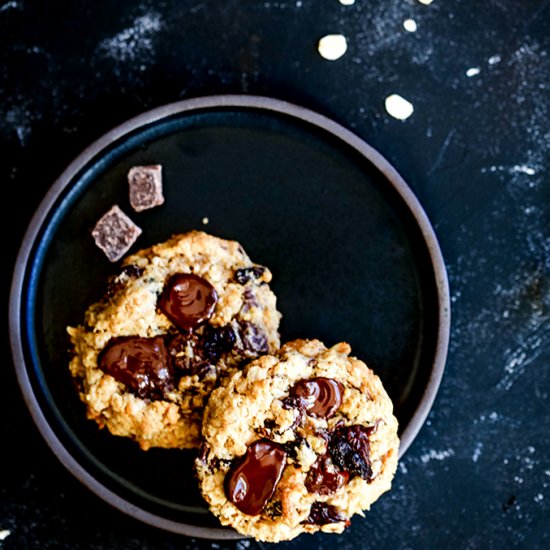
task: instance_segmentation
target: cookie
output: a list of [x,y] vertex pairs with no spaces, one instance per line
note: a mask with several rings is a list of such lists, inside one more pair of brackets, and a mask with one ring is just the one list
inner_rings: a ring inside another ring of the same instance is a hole
[[200,431],[204,405],[212,390],[247,361],[279,348],[278,328],[281,315],[276,308],[276,298],[268,285],[272,277],[270,270],[252,262],[239,243],[218,238],[202,232],[190,232],[138,252],[124,259],[119,274],[110,281],[103,299],[87,308],[82,325],[67,328],[74,354],[70,362],[70,370],[80,389],[80,396],[87,407],[87,416],[115,435],[133,438],[144,450],[150,447],[191,448],[200,445]]
[[213,392],[206,408],[202,426],[204,442],[196,467],[200,489],[212,512],[222,523],[260,541],[275,542],[291,539],[302,533],[325,532],[340,533],[348,526],[353,515],[367,510],[378,497],[390,489],[397,465],[399,440],[392,404],[379,379],[362,361],[348,356],[351,350],[348,344],[340,343],[328,349],[318,340],[298,340],[285,345],[275,354],[260,357],[235,374],[227,384]]

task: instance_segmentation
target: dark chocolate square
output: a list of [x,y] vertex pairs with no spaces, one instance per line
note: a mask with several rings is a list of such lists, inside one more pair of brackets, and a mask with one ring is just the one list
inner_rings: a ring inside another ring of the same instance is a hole
[[129,195],[130,203],[133,209],[138,212],[158,206],[164,203],[162,183],[162,165],[151,165],[149,166],[135,166],[130,169],[128,173]]
[[116,204],[111,209],[104,214],[98,221],[92,231],[92,235],[97,246],[104,252],[108,259],[112,262],[118,261],[130,248],[134,243],[142,231]]

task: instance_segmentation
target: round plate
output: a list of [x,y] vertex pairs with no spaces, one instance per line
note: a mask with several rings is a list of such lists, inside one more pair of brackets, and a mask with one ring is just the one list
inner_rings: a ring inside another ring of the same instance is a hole
[[[381,377],[393,402],[400,425],[401,455],[411,443],[428,414],[442,376],[449,336],[449,296],[445,269],[435,235],[422,208],[400,176],[379,153],[338,124],[309,110],[270,98],[246,96],[216,96],[178,102],[145,113],[112,130],[84,151],[52,186],[29,225],[16,264],[10,300],[10,337],[17,375],[27,403],[42,435],[65,466],[97,495],[132,516],[161,528],[195,537],[239,538],[233,530],[224,528],[209,513],[194,484],[192,465],[194,451],[153,449],[144,453],[129,439],[115,437],[88,421],[69,374],[67,326],[81,323],[86,307],[102,295],[107,277],[117,271],[93,242],[90,232],[97,219],[116,202],[144,231],[131,251],[162,241],[177,233],[198,229],[241,242],[253,261],[267,265],[274,272],[273,286],[283,318],[280,331],[283,342],[296,338],[317,338],[330,345],[342,340]],[[163,166],[165,205],[138,214],[129,206],[126,174],[133,165],[159,164]]]

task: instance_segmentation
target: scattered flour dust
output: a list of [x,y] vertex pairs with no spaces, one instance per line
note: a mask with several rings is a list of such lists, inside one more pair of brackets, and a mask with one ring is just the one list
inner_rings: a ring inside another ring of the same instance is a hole
[[420,456],[420,460],[423,464],[427,464],[429,462],[433,460],[442,461],[455,455],[454,449],[450,448],[439,451],[433,449],[425,453]]
[[138,59],[150,56],[154,53],[154,38],[157,32],[161,30],[162,26],[162,21],[159,14],[153,12],[135,18],[131,25],[110,38],[103,40],[99,45],[99,50],[109,57],[118,62],[134,61]]
[[[481,254],[468,224],[462,225],[457,233],[457,245],[463,250],[449,270],[454,302],[460,303],[454,329],[454,341],[450,348],[460,355],[462,349],[476,348],[483,354],[492,354],[496,372],[495,389],[500,392],[509,391],[528,372],[534,377],[533,369],[542,368],[550,340],[550,289],[547,283],[550,270],[550,239],[547,204],[544,200],[545,175],[550,167],[548,156],[550,141],[548,90],[548,76],[550,69],[550,53],[538,41],[527,39],[509,54],[494,53],[489,57],[485,68],[494,82],[488,89],[476,88],[474,97],[488,108],[479,110],[479,135],[471,137],[488,151],[486,164],[480,167],[480,173],[501,182],[500,191],[491,207],[491,215],[483,222],[484,240],[493,243],[493,250],[485,249]],[[497,153],[503,149],[500,133],[483,131],[499,116],[505,117],[507,127],[522,145],[516,158],[506,158]],[[507,248],[507,238],[500,229],[513,223],[513,239],[520,254],[503,270],[502,250]],[[461,300],[472,282],[478,280],[485,276],[484,300],[476,304]],[[466,368],[474,368],[465,355]],[[538,387],[537,391],[544,399],[547,395]],[[499,82],[505,78],[508,84],[502,87]]]
[[482,453],[483,448],[483,444],[482,442],[478,442],[475,447],[472,456],[472,462],[477,463]]
[[19,2],[12,0],[2,5],[0,5],[0,13],[5,11],[9,9],[12,9],[19,8]]

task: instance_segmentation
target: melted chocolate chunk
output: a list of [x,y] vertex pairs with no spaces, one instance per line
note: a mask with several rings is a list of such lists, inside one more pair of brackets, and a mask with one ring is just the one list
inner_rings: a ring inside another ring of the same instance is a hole
[[258,515],[272,496],[281,477],[286,461],[286,451],[278,444],[266,439],[262,439],[251,444],[248,448],[246,454],[235,461],[225,478],[225,495],[242,513],[249,515]]
[[206,322],[212,315],[218,299],[215,289],[208,281],[194,274],[177,273],[169,278],[159,299],[159,308],[176,326],[185,331],[191,331]]
[[144,338],[131,336],[111,339],[98,358],[98,365],[101,370],[114,377],[118,381],[124,384],[139,397],[153,400],[158,399],[163,399],[166,393],[174,388],[174,379],[163,337]]
[[350,521],[341,516],[337,509],[333,506],[327,503],[321,502],[314,502],[311,507],[310,513],[307,520],[303,523],[317,525],[323,525],[345,521],[347,527],[350,523]]
[[240,330],[241,350],[245,356],[252,357],[267,353],[269,350],[267,337],[261,329],[252,323],[246,321],[240,324]]
[[305,485],[308,492],[323,495],[328,495],[336,491],[346,484],[349,479],[349,473],[341,471],[337,468],[333,464],[329,454],[320,456],[310,469],[306,478]]
[[347,472],[352,476],[359,476],[367,481],[371,481],[373,476],[370,459],[370,447],[369,436],[375,428],[358,425],[348,426],[349,427],[342,426],[335,429],[332,434],[329,445],[329,452],[333,462],[340,469]]
[[266,268],[262,266],[255,266],[247,268],[242,268],[235,271],[234,275],[234,279],[237,283],[241,284],[245,284],[250,281],[254,281],[260,279],[265,272]]
[[299,398],[301,405],[308,414],[315,417],[328,419],[334,415],[341,405],[344,388],[340,382],[329,378],[318,377],[307,380],[302,380],[298,382],[291,388],[290,393],[292,397]]

